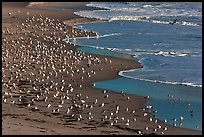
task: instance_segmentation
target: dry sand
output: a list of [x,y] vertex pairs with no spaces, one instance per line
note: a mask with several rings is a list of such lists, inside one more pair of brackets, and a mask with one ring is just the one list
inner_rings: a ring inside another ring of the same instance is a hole
[[[159,121],[155,123],[155,117],[151,123],[149,120],[150,115],[147,111],[148,116],[143,116],[146,110],[142,110],[147,99],[140,96],[130,95],[108,91],[104,94],[102,89],[96,89],[91,87],[91,83],[102,80],[111,79],[118,77],[117,73],[121,70],[142,67],[139,63],[134,61],[92,54],[87,54],[75,51],[77,46],[72,45],[56,40],[64,38],[68,35],[79,36],[95,35],[94,33],[73,29],[69,26],[65,25],[60,25],[64,27],[60,31],[60,26],[56,31],[56,25],[70,19],[75,23],[73,19],[77,18],[83,19],[72,14],[78,9],[85,8],[84,3],[65,3],[70,5],[70,10],[58,10],[26,7],[28,3],[23,3],[2,3],[3,18],[2,22],[3,26],[2,38],[3,44],[3,63],[2,92],[3,97],[2,110],[2,132],[4,135],[13,134],[47,134],[61,135],[65,134],[74,135],[85,134],[83,135],[118,134],[128,135],[137,134],[155,134],[190,135],[202,134],[198,131],[185,129],[171,126]],[[53,24],[46,26],[40,22],[46,20],[50,19],[54,19]],[[33,23],[25,20],[31,18],[35,16]],[[90,67],[87,66],[88,59],[92,59]],[[119,106],[119,111],[116,113],[116,106]],[[51,37],[45,37],[49,35],[56,39],[51,40]],[[51,63],[56,67],[54,72]],[[58,108],[60,112],[52,112]],[[68,114],[66,113],[68,108],[70,110]],[[163,130],[164,126],[169,130]],[[43,20],[36,20],[40,18],[40,15]],[[48,103],[52,106],[47,108]],[[150,127],[146,131],[145,127]],[[66,57],[70,58],[63,61]],[[72,93],[71,86],[74,90]],[[41,29],[37,27],[41,25]],[[57,76],[53,74],[57,72]],[[132,120],[136,118],[136,122]],[[162,128],[158,128],[159,124]],[[105,105],[102,107],[102,102]],[[11,14],[9,17],[9,11]]]

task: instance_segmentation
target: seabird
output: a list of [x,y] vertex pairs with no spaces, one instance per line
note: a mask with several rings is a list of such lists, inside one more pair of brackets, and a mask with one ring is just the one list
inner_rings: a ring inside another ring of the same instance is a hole
[[176,18],[173,22],[169,22],[169,24],[174,25],[177,21],[177,20]]

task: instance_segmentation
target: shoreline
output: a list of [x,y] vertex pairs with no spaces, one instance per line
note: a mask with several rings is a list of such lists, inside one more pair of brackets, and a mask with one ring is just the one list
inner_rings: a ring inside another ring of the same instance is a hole
[[[98,76],[93,76],[93,78],[86,81],[86,83],[82,83],[84,88],[83,95],[89,96],[89,99],[99,98],[108,102],[107,107],[107,108],[112,106],[111,101],[114,99],[122,98],[120,99],[123,100],[120,104],[121,106],[125,107],[123,101],[127,101],[118,93],[112,93],[112,91],[107,91],[111,97],[107,99],[99,96],[103,96],[105,95],[101,93],[102,91],[101,90],[90,87],[90,83],[103,80],[107,80],[107,76],[103,74],[108,72],[110,80],[116,77],[119,77],[117,73],[124,69],[126,65],[128,69],[134,68],[139,65],[139,64],[135,62],[132,65],[133,61],[111,57],[108,57],[95,54],[92,54],[94,57],[98,57],[102,59],[103,61],[106,57],[109,61],[111,58],[112,62],[112,65],[105,65],[109,67],[103,68],[103,72],[101,69],[103,65],[98,64],[93,66]],[[66,129],[68,128],[61,125],[59,126],[62,128],[66,128],[64,129],[69,130],[69,132],[65,132],[65,131],[58,132],[59,134],[115,134],[137,134],[139,130],[137,130],[132,127],[130,128],[118,126],[116,125],[115,127],[111,128],[113,131],[108,131],[109,127],[106,125],[108,127],[98,126],[97,128],[97,124],[91,124],[98,129],[94,128],[94,132],[92,129],[89,133],[86,132],[89,130],[85,130],[85,128],[79,126],[91,122],[89,121],[83,120],[85,121],[69,129]],[[176,128],[169,125],[166,125],[167,126],[169,130],[163,133],[172,134],[201,134],[201,133],[193,130],[183,129]],[[15,128],[16,128],[15,123],[11,126],[7,122],[5,127],[4,123],[5,124],[3,121],[3,134],[15,134],[15,133],[19,134],[23,134],[23,132],[22,128],[17,132]],[[140,115],[139,119],[141,118],[140,125],[137,126],[137,128],[142,130],[142,132],[151,134],[155,132],[151,131],[147,131],[147,132],[144,130],[144,124],[148,124],[152,125],[152,129],[155,125],[152,123],[148,122],[147,118],[146,118],[140,117],[143,115],[138,109],[138,115]],[[131,101],[133,98],[133,102],[129,102],[131,106],[130,105],[130,109],[133,109],[135,101],[139,104],[136,105],[139,107],[143,106],[144,102],[147,101],[144,97],[130,95]],[[6,103],[2,105],[7,107],[3,107],[3,115],[5,115],[4,113],[6,112],[13,113],[15,112],[20,115],[18,111],[19,111],[20,108],[15,108],[9,104]],[[36,134],[51,134],[53,133],[57,135],[57,130],[61,130],[59,128],[54,131],[56,132],[48,132],[54,127],[48,127],[51,129],[48,129],[44,132],[37,131],[37,127],[33,132]],[[38,12],[39,13],[43,11],[45,11],[45,16],[47,15],[56,19],[58,17],[57,15],[61,13],[65,13],[66,11],[55,13],[55,17],[50,13],[46,13],[47,10],[43,10]],[[101,116],[96,113],[100,110],[94,107],[93,110],[93,114],[95,111],[96,115],[96,117],[101,118],[99,117]],[[31,112],[26,109],[22,109],[22,111],[29,113],[25,116],[30,118],[29,114]],[[9,112],[6,108],[10,106],[14,111],[13,112]],[[76,46],[71,46],[66,48],[69,49],[76,50]],[[55,121],[58,122],[60,120],[53,116],[50,117]],[[71,15],[74,11],[70,11],[71,18],[77,17],[75,15]],[[63,19],[67,18],[67,16],[63,16],[58,20],[63,21]],[[35,11],[31,9],[24,9],[27,11],[31,10],[31,13]],[[8,120],[9,119],[5,117],[1,118],[5,120],[2,121]],[[13,128],[14,129],[7,129],[7,126],[9,126]],[[46,119],[47,123],[49,123],[51,119]],[[20,119],[25,122],[21,122],[20,122],[22,126],[23,127],[22,123],[26,122],[25,121],[25,120]],[[33,117],[35,117],[39,114],[35,112],[33,112],[36,116]],[[81,93],[80,89],[75,93]],[[124,64],[120,66],[119,62],[121,62]],[[80,79],[79,77],[74,81],[78,81]],[[174,133],[171,132],[175,130],[178,132]],[[162,123],[161,123],[162,127],[166,124]],[[39,117],[45,118],[43,117],[45,116],[41,115]],[[145,120],[145,121],[146,122],[142,123],[141,122]],[[7,16],[4,13],[3,16]],[[93,91],[96,94],[92,94]],[[3,7],[3,12],[4,10],[4,5]],[[71,133],[72,129],[74,131]],[[22,7],[19,9],[23,9]],[[4,22],[3,20],[3,24],[4,26]],[[155,134],[159,134],[161,133],[157,133]],[[51,10],[47,11],[50,12]],[[90,34],[93,35],[95,34]],[[129,115],[131,114],[126,114]],[[21,116],[16,116],[19,117]]]

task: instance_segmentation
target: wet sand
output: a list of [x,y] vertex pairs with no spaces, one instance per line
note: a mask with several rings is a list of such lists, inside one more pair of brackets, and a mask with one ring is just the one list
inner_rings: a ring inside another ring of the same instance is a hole
[[74,11],[86,8],[83,3],[65,3],[70,5],[70,10],[60,10],[46,9],[35,7],[27,7],[28,3],[2,3],[3,20],[2,21],[2,39],[3,43],[2,50],[2,80],[2,92],[3,98],[2,107],[2,134],[45,134],[66,135],[64,134],[74,135],[85,134],[98,135],[102,134],[111,135],[113,134],[120,135],[154,134],[191,135],[201,134],[201,132],[193,130],[178,128],[164,123],[154,118],[150,121],[150,113],[144,108],[144,104],[149,99],[139,96],[131,95],[98,89],[92,88],[92,83],[98,81],[112,79],[118,77],[118,72],[125,69],[130,69],[142,67],[139,63],[135,61],[79,52],[75,51],[78,46],[61,41],[67,37],[94,36],[95,34],[91,32],[85,32],[81,30],[72,28],[71,26],[63,24],[64,21],[70,20],[74,23],[94,20],[84,19],[73,14]]

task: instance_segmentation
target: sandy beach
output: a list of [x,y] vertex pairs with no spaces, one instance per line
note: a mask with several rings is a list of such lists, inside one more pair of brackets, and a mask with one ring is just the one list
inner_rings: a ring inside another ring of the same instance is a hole
[[[2,75],[2,134],[5,135],[97,135],[143,135],[147,134],[168,135],[202,135],[200,131],[181,128],[169,125],[151,116],[149,109],[145,109],[144,103],[149,99],[146,97],[132,95],[105,90],[98,89],[91,87],[93,82],[117,78],[119,71],[142,67],[139,62],[94,54],[89,54],[77,51],[75,50],[79,46],[61,41],[66,38],[83,37],[95,36],[96,34],[92,32],[86,32],[82,30],[70,27],[77,23],[97,21],[96,20],[78,17],[72,13],[80,9],[87,10],[91,10],[91,8],[85,6],[86,2],[67,2],[66,5],[71,9],[61,10],[57,10],[39,7],[39,3],[29,6],[28,2],[17,3],[3,2],[2,7]],[[48,3],[48,6],[55,6],[55,3]],[[66,3],[56,3],[59,5]]]

